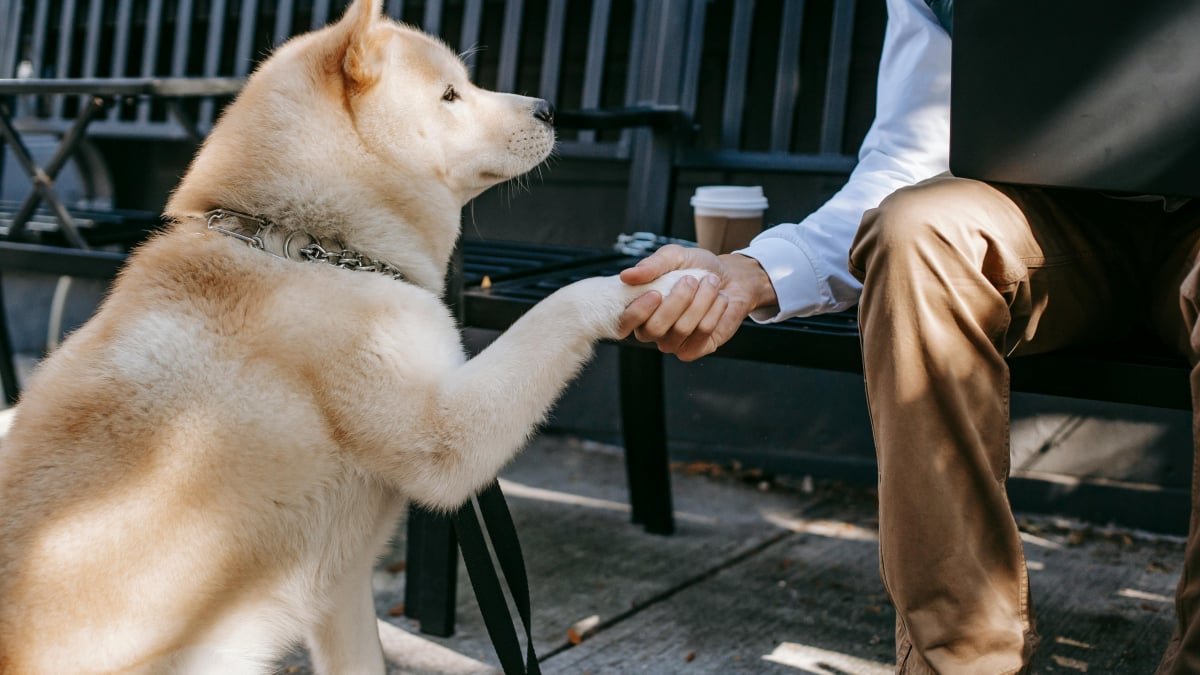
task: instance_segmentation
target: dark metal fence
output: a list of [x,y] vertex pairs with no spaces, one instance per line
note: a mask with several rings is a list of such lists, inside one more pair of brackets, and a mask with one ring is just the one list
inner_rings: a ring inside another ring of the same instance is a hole
[[[339,16],[347,0],[0,0],[0,77],[245,77],[271,49],[295,34],[325,25]],[[535,94],[572,108],[629,104],[636,86],[636,73],[630,70],[631,54],[640,47],[639,18],[646,4],[625,0],[596,0],[592,2],[497,0],[430,0],[422,2],[386,0],[387,14],[440,36],[463,55],[479,84],[491,88]],[[154,101],[138,100],[114,107],[90,129],[93,136],[180,138],[184,133]],[[24,103],[23,123],[54,131],[64,129],[77,110],[77,103],[66,96]],[[628,151],[621,138],[601,139],[589,134],[568,141],[567,154],[622,156]],[[194,113],[201,129],[210,126],[222,101],[198,101]]]
[[[882,30],[881,0],[698,0],[686,6],[687,33],[680,44],[662,45],[643,33],[656,0],[385,0],[385,13],[437,35],[463,54],[477,82],[486,87],[540,96],[565,109],[637,104],[641,81],[660,77],[662,64],[644,57],[654,50],[676,50],[683,61],[681,89],[672,102],[693,113],[701,133],[686,164],[702,167],[718,152],[727,167],[729,153],[777,156],[780,169],[803,168],[816,159],[817,169],[847,162],[870,121],[872,98],[847,89],[850,68],[873,67],[878,51],[863,53],[859,64],[845,47],[850,41],[877,45],[878,39],[860,40],[861,34]],[[347,0],[0,0],[0,77],[95,77],[246,76],[271,49],[292,35],[324,25],[341,14]],[[181,138],[186,134],[157,102],[142,99],[114,106],[92,127],[92,135],[131,138]],[[629,157],[630,133],[567,133],[558,151],[564,156]],[[52,131],[63,130],[77,110],[78,102],[70,97],[22,101],[22,123]],[[210,126],[223,101],[196,101],[192,112],[202,130]],[[798,24],[803,30],[780,30]]]

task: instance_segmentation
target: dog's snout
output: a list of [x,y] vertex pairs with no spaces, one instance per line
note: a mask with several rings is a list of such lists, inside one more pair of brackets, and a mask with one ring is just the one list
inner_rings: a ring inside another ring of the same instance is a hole
[[554,108],[552,104],[547,101],[539,99],[534,103],[532,112],[534,117],[550,125],[554,124]]

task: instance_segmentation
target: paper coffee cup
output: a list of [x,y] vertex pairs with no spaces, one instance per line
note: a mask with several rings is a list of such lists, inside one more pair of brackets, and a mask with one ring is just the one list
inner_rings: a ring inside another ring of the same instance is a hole
[[745,247],[762,229],[764,212],[768,205],[761,186],[703,186],[697,188],[690,201],[694,209],[696,237],[699,246],[718,254],[731,252]]

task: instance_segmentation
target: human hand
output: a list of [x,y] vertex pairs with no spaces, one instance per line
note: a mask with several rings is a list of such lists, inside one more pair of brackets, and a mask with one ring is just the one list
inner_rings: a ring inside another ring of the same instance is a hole
[[775,304],[776,296],[768,276],[755,259],[737,254],[716,255],[704,249],[667,245],[633,267],[623,270],[620,275],[622,281],[633,286],[647,283],[672,270],[697,267],[712,273],[701,281],[688,276],[679,281],[666,298],[653,290],[634,300],[621,316],[621,335],[632,333],[638,340],[655,343],[662,352],[675,354],[681,361],[693,361],[714,351],[731,338],[746,317],[755,309]]

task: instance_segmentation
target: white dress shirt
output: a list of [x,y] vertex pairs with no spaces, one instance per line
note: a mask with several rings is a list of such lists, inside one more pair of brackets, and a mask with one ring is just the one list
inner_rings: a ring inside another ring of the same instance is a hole
[[887,0],[888,16],[878,78],[875,119],[863,141],[856,166],[845,185],[821,207],[799,223],[785,223],[769,228],[738,253],[757,259],[769,276],[778,298],[778,307],[757,309],[750,317],[763,324],[790,318],[844,310],[857,304],[862,285],[848,271],[848,253],[863,215],[896,189],[948,171],[951,42],[924,0]]

